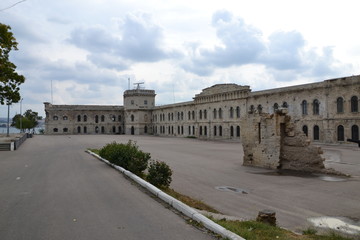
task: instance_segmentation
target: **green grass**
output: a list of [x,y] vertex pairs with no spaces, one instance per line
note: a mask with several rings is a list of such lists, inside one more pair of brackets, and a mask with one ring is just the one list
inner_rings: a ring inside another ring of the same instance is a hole
[[231,221],[223,219],[221,220],[215,220],[211,218],[210,219],[227,229],[248,240],[310,240],[352,240],[349,238],[343,237],[333,232],[326,235],[315,235],[317,230],[311,229],[305,230],[306,235],[298,235],[290,231],[277,227],[272,226],[262,223],[254,221]]
[[88,150],[93,152],[94,153],[99,155],[100,150],[98,149],[94,149],[88,148]]

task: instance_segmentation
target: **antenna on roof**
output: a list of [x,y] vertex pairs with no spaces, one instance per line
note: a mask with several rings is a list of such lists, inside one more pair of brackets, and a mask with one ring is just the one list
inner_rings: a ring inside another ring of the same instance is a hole
[[140,89],[140,85],[145,83],[143,82],[137,82],[139,83],[134,83],[134,85],[137,85],[136,90],[139,90]]

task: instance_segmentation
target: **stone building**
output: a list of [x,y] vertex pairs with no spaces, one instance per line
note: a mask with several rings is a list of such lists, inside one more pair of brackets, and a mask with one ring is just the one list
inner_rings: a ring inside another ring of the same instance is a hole
[[293,121],[297,130],[301,130],[313,141],[329,143],[345,142],[347,138],[359,139],[360,114],[359,109],[360,87],[360,75],[327,80],[321,82],[261,91],[252,92],[249,86],[243,86],[235,84],[219,84],[204,89],[194,97],[192,101],[160,106],[155,105],[155,91],[140,89],[128,90],[124,92],[124,106],[53,105],[45,102],[46,122],[46,134],[130,134],[141,135],[145,134],[165,136],[184,137],[189,136],[204,139],[240,139],[241,134],[240,120],[247,117],[249,113],[273,113],[280,108],[286,108]]

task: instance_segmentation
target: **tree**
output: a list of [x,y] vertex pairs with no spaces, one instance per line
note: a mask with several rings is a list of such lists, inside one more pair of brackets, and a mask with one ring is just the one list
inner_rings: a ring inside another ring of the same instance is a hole
[[19,75],[16,71],[16,65],[9,61],[9,54],[11,50],[18,50],[17,47],[18,43],[17,43],[15,38],[10,30],[11,30],[10,26],[5,25],[0,22],[0,101],[1,105],[15,103],[19,101],[21,97],[19,91],[20,90],[19,85],[25,82],[25,76]]
[[30,109],[29,109],[22,115],[18,114],[13,117],[11,126],[15,127],[22,130],[28,129],[29,132],[31,130],[29,129],[34,129],[38,124],[38,120],[41,120],[42,117],[37,115],[39,114],[38,113],[33,111]]

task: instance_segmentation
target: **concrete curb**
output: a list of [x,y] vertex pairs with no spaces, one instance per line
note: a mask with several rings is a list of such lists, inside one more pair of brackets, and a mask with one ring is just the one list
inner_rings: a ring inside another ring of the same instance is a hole
[[86,151],[86,152],[104,162],[122,173],[146,189],[159,198],[163,201],[167,203],[177,210],[182,213],[186,216],[204,225],[208,229],[220,235],[225,238],[233,240],[247,240],[243,238],[228,230],[216,223],[212,221],[197,211],[178,200],[170,196],[164,192],[136,175],[125,169],[119,166],[112,164],[112,163],[89,150]]

